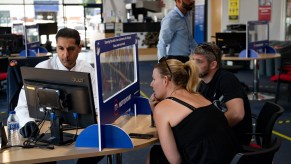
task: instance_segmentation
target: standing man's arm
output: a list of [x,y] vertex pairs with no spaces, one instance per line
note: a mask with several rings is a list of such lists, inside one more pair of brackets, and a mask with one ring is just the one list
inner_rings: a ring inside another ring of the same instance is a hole
[[171,27],[171,22],[170,18],[166,18],[160,23],[162,23],[161,28],[159,35],[159,41],[157,46],[158,50],[158,60],[167,55],[167,48],[170,44],[173,38],[174,34],[174,32]]

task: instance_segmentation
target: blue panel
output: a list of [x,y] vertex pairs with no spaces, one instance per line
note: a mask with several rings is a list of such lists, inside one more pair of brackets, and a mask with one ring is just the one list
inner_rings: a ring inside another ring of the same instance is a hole
[[[137,39],[136,34],[132,34],[123,36],[99,40],[95,41],[96,59],[96,70],[98,94],[100,124],[109,124],[113,122],[124,113],[129,110],[133,110],[135,101],[134,102],[134,97],[139,96],[140,94],[139,72],[138,61],[138,54]],[[127,78],[119,68],[118,66],[124,65],[128,60],[134,70],[130,69],[124,69],[132,72],[128,75],[134,75],[135,77],[134,81],[128,80],[127,82]],[[123,79],[126,79],[125,82],[130,84],[122,87],[118,86],[122,83]],[[120,56],[121,53],[124,56]],[[125,57],[131,57],[129,59]],[[123,57],[126,58],[119,59]]]
[[195,40],[198,44],[201,43],[205,42],[206,38],[205,37],[205,6],[204,4],[202,5],[196,5],[195,8],[195,14],[194,31],[194,38]]
[[82,131],[78,136],[76,141],[75,144],[76,147],[86,147],[99,148],[98,137],[98,125],[96,124],[89,126]]
[[[127,133],[124,132],[121,128],[111,125],[101,125],[102,138],[101,140],[102,144],[102,148],[133,148],[134,146],[130,138]],[[99,148],[98,139],[98,125],[96,124],[88,127],[83,130],[79,135],[76,141],[75,146],[78,147],[84,147]]]
[[34,0],[34,6],[35,12],[57,12],[59,11],[58,2],[59,4],[58,0]]
[[248,57],[253,58],[257,58],[258,57],[258,53],[255,51],[251,49],[247,50],[244,50],[240,52],[239,57],[242,58],[250,58]]
[[134,146],[130,138],[127,133],[126,133],[120,128],[113,125],[101,125],[102,135],[102,144],[104,148],[133,148]]
[[141,97],[137,96],[139,97],[135,97],[136,107],[136,114],[151,114],[152,111],[151,110],[150,103],[149,105],[149,100],[147,98]]
[[34,5],[34,8],[35,12],[58,12],[59,10],[59,9],[58,5]]

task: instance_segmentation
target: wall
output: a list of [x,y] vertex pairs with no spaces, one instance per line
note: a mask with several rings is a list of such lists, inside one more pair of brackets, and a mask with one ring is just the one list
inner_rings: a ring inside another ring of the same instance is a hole
[[[271,19],[270,24],[269,23],[270,29],[269,35],[270,40],[285,40],[285,20],[286,4],[285,0],[273,0],[272,11]],[[258,0],[240,0],[240,5],[239,24],[244,24],[249,20],[257,20],[258,18]],[[222,0],[222,14],[221,31],[225,30],[227,25],[232,23],[228,21],[228,0]],[[208,40],[211,40],[209,35]],[[210,28],[211,26],[207,27]]]

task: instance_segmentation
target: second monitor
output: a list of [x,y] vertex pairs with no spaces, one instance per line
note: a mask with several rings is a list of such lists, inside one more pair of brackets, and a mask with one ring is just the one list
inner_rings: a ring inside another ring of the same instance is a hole
[[222,50],[222,53],[231,56],[235,56],[239,54],[242,50],[246,49],[247,40],[246,39],[246,33],[244,32],[219,32],[217,33],[216,34],[216,43],[218,47]]

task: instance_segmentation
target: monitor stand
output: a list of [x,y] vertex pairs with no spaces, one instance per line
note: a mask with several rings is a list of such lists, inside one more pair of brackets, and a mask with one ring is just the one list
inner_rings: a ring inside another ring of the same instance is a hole
[[51,133],[48,133],[44,134],[44,136],[39,139],[39,142],[41,142],[56,145],[66,145],[71,143],[75,141],[77,136],[74,134],[62,132],[64,131],[62,125],[62,120],[60,117],[56,116],[57,117],[51,117],[50,121],[51,123],[50,129]]

